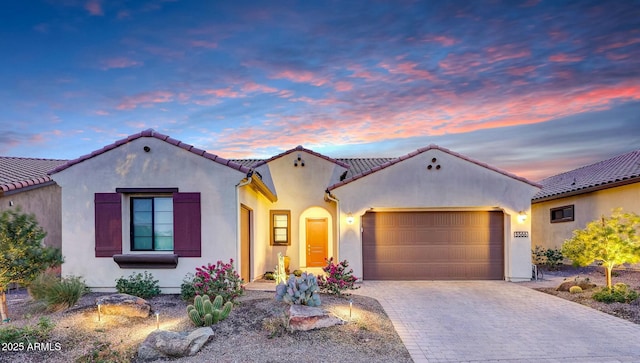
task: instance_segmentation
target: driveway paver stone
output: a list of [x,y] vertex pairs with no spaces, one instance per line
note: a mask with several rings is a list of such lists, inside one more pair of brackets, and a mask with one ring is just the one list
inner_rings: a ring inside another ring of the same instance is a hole
[[596,310],[512,283],[501,281],[365,281],[355,293],[377,298],[384,308],[415,362],[634,362],[640,362],[640,325],[606,314]]

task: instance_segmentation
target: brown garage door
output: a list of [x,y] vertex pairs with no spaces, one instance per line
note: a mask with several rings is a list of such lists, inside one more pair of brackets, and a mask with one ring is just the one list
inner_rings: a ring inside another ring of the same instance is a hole
[[481,279],[503,279],[504,263],[503,241],[504,225],[502,212],[461,211],[448,212],[367,212],[362,219],[363,267],[363,280],[458,280]]

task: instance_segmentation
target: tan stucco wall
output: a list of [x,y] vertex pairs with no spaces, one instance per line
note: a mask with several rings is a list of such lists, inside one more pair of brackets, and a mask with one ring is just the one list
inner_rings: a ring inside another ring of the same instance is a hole
[[[565,240],[571,237],[574,230],[584,228],[587,223],[604,216],[610,216],[613,209],[621,207],[624,211],[633,212],[640,214],[640,183],[628,185],[582,194],[544,202],[532,204],[532,248],[539,245],[545,248],[560,248]],[[557,223],[550,223],[550,209],[574,204],[574,221]]]
[[[436,210],[502,210],[505,214],[505,279],[512,281],[531,280],[530,238],[513,238],[513,231],[530,231],[530,217],[523,223],[518,222],[518,211],[524,211],[530,216],[530,199],[539,189],[531,185],[509,177],[439,150],[430,150],[335,189],[331,192],[339,199],[340,219],[340,259],[348,259],[356,276],[362,276],[362,249],[360,217],[370,209],[390,210],[397,209]],[[356,219],[352,225],[346,224],[346,217],[350,212]],[[426,169],[428,165],[434,166],[431,170]],[[442,169],[436,170],[436,165],[440,165]],[[432,164],[432,158],[436,158],[436,162]]]
[[54,184],[46,186],[32,189],[14,194],[4,195],[0,198],[0,212],[11,209],[15,210],[19,207],[22,212],[34,214],[39,224],[48,234],[43,241],[45,245],[60,248],[61,246],[61,190],[58,185]]
[[[62,274],[82,276],[92,289],[114,291],[116,278],[143,270],[133,269],[122,269],[110,258],[95,258],[94,207],[94,192],[114,192],[117,187],[178,187],[180,192],[201,192],[202,232],[202,258],[180,258],[176,269],[157,269],[149,270],[159,280],[163,292],[177,292],[186,273],[194,271],[196,267],[219,260],[227,261],[231,258],[238,261],[238,212],[235,186],[245,177],[244,173],[214,162],[152,137],[142,137],[75,165],[52,176],[62,188],[62,228],[63,254],[66,260],[62,267]],[[125,198],[122,205],[123,225],[123,252],[129,248],[129,206]],[[152,150],[147,153],[143,151],[143,146],[149,146]]]
[[[274,203],[264,203],[255,214],[255,242],[254,276],[258,277],[266,271],[272,271],[277,263],[277,256],[279,252],[291,258],[290,267],[291,271],[298,268],[319,272],[306,268],[306,243],[305,218],[327,218],[329,223],[328,248],[328,257],[335,256],[337,252],[337,240],[335,219],[336,215],[336,208],[335,203],[325,201],[325,191],[335,173],[346,170],[337,164],[300,150],[268,162],[269,176],[279,199]],[[291,210],[291,246],[270,246],[269,210]],[[300,163],[295,168],[294,161],[299,155],[305,162],[304,168]],[[249,204],[253,203],[248,198],[242,197],[242,201]]]

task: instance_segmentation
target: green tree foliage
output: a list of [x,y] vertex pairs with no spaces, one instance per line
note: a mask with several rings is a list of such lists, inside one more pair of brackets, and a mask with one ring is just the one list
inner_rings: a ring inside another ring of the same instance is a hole
[[23,213],[19,209],[5,211],[0,216],[0,299],[4,303],[0,303],[0,313],[3,321],[8,320],[5,301],[5,291],[9,284],[13,282],[27,285],[46,269],[60,265],[63,261],[61,252],[58,248],[46,247],[41,243],[46,233],[39,225],[34,215]]
[[573,261],[574,265],[586,266],[596,262],[604,266],[607,274],[607,287],[612,288],[611,277],[612,269],[620,264],[640,262],[640,216],[634,213],[623,213],[622,209],[615,209],[610,217],[605,217],[588,223],[585,229],[575,230],[572,238],[565,241],[562,247],[562,254]]

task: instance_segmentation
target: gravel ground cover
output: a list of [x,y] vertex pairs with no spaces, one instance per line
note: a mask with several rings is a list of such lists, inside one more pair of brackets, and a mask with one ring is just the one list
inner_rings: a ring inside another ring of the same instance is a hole
[[[410,356],[380,304],[374,299],[362,296],[352,295],[353,305],[350,319],[348,299],[322,294],[322,307],[347,321],[344,325],[306,332],[289,332],[286,327],[285,312],[289,305],[274,301],[274,292],[256,291],[247,291],[227,319],[213,326],[214,335],[205,347],[194,357],[166,360],[176,362],[323,362],[334,361],[357,362],[411,362]],[[144,319],[130,319],[104,315],[99,322],[94,299],[102,294],[94,293],[84,296],[76,306],[65,311],[50,313],[35,312],[36,306],[23,289],[8,296],[8,303],[14,326],[36,324],[41,316],[45,316],[56,324],[48,340],[37,347],[0,352],[0,362],[137,362],[136,352],[139,345],[156,326],[157,322],[154,314]],[[161,329],[175,331],[187,331],[195,329],[186,314],[186,304],[176,295],[162,295],[148,300],[153,310],[159,313],[159,324]]]
[[[611,303],[609,304],[596,301],[591,298],[592,294],[600,288],[606,285],[606,277],[603,268],[594,266],[586,267],[561,266],[558,271],[544,271],[544,280],[540,284],[546,287],[536,287],[537,283],[527,283],[528,286],[540,291],[596,309],[606,313],[612,315],[625,319],[640,325],[640,298],[628,304],[622,303]],[[562,291],[556,291],[557,286],[564,281],[577,279],[575,278],[589,278],[591,282],[598,286],[594,289],[586,290],[582,293],[574,294]],[[625,283],[631,288],[640,292],[640,270],[621,270],[614,270],[612,280],[613,284],[618,283]]]

